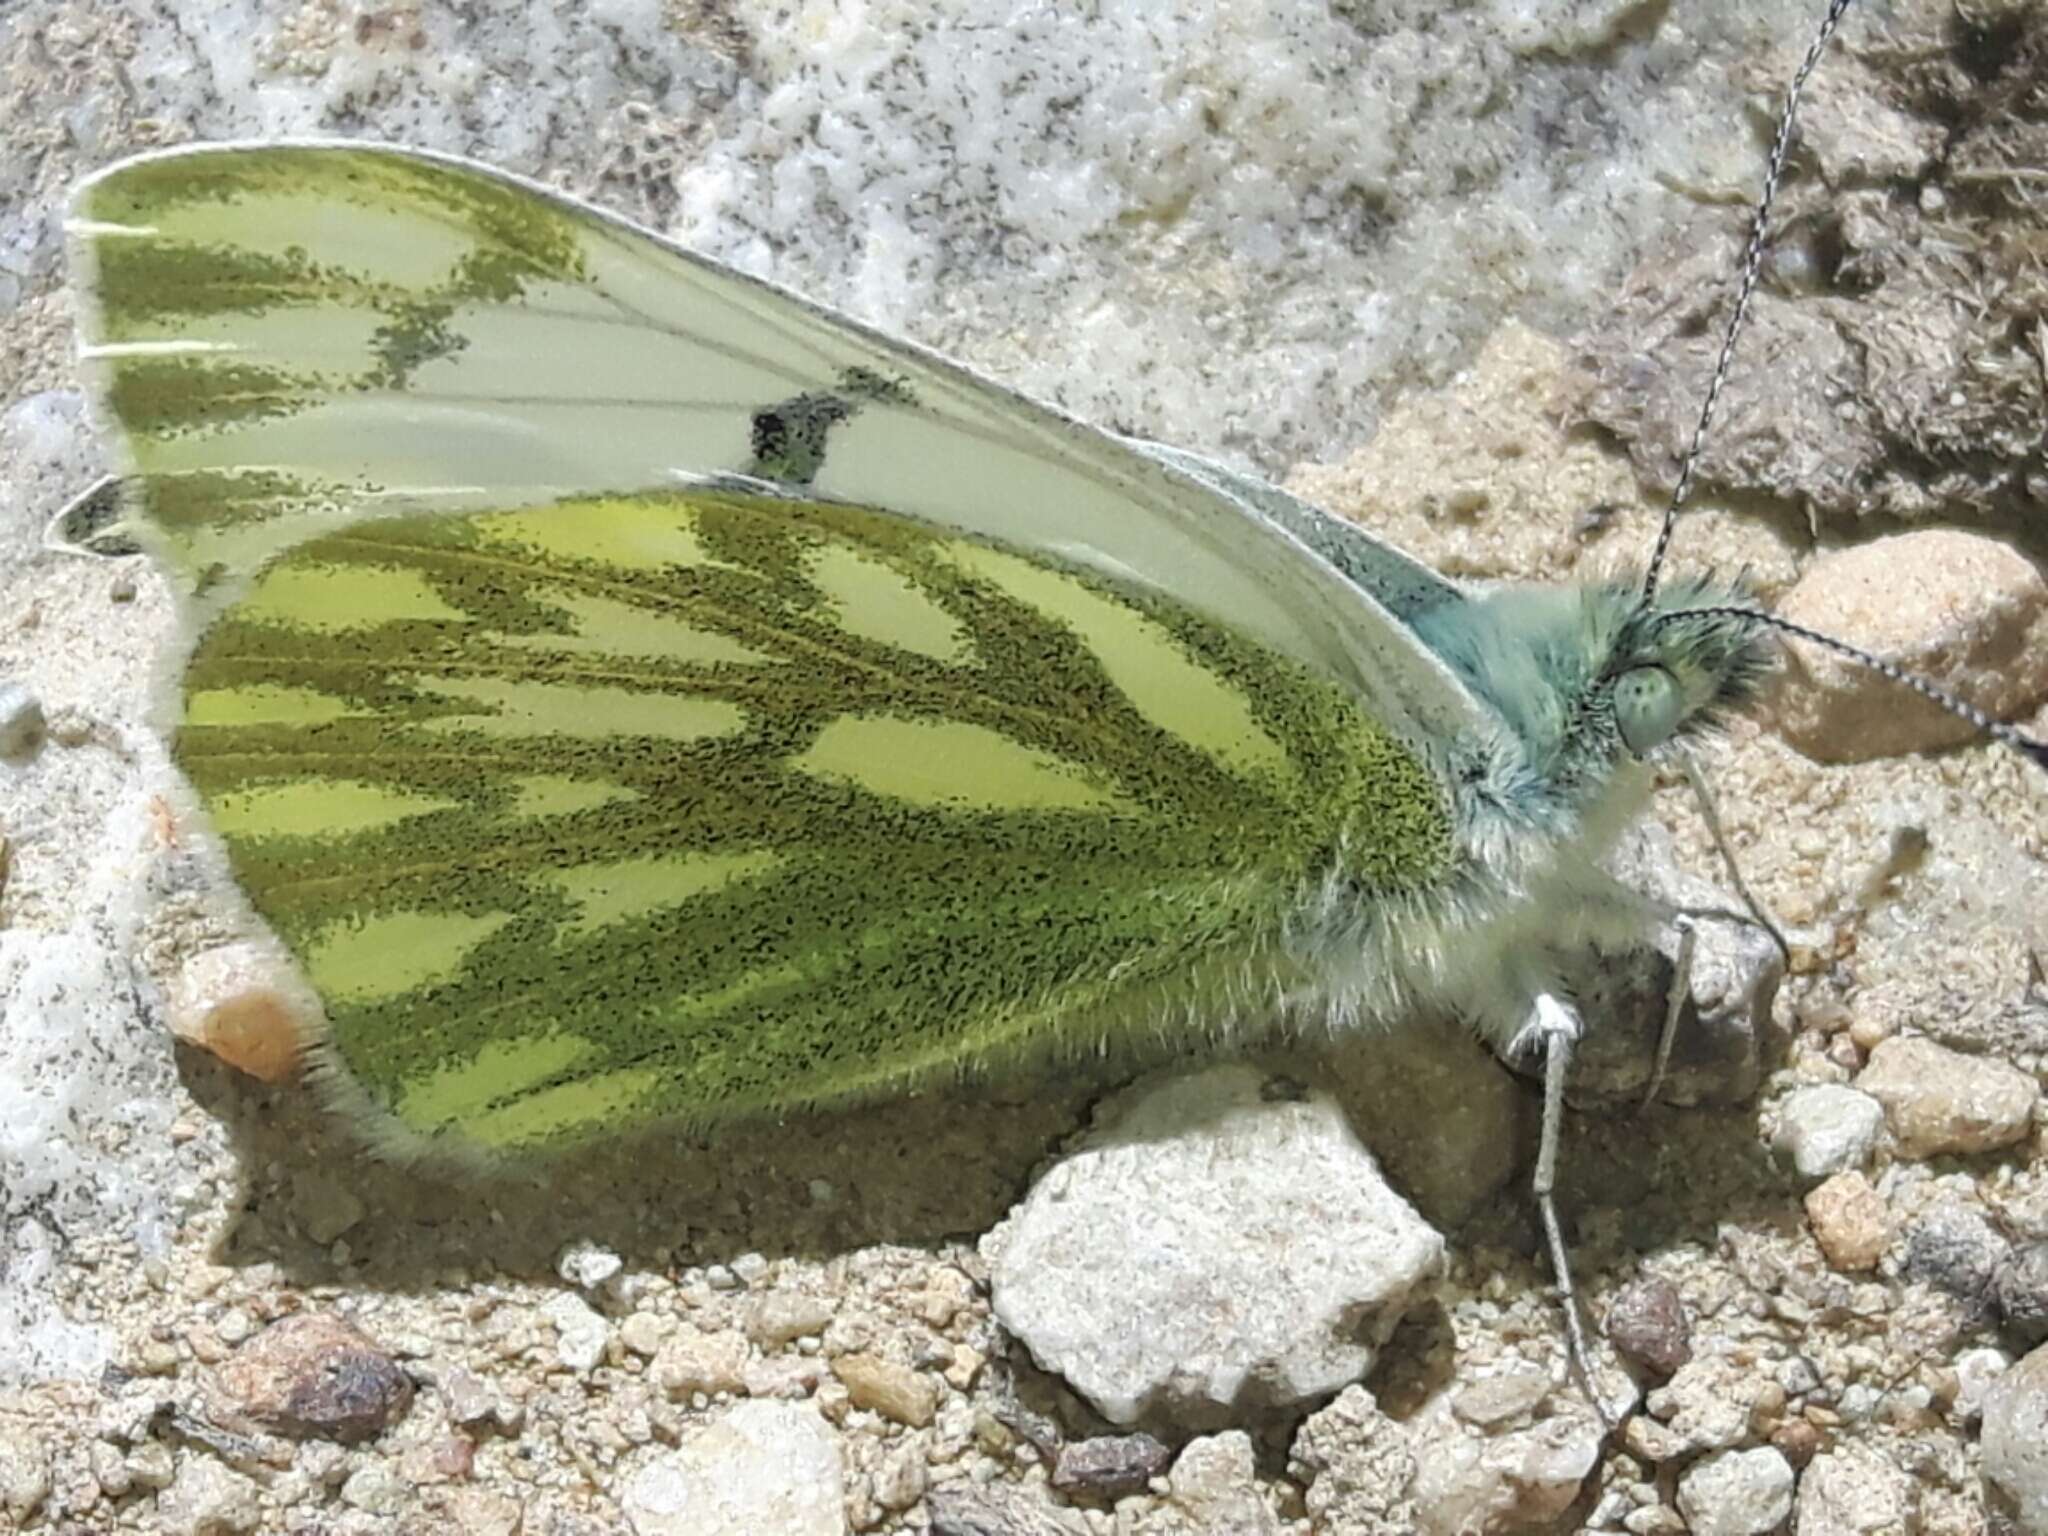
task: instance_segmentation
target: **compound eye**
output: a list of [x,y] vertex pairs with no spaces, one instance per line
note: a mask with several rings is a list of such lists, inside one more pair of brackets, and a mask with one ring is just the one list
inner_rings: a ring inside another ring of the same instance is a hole
[[1674,675],[1661,666],[1641,666],[1622,672],[1614,682],[1614,706],[1617,725],[1624,743],[1634,755],[1641,757],[1668,741],[1684,718],[1684,698]]

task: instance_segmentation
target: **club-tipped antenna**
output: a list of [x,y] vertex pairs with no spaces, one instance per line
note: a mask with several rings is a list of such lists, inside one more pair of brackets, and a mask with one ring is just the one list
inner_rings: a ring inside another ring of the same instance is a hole
[[1918,693],[2021,755],[2048,772],[2048,744],[1989,714],[1947,690],[1874,653],[1830,635],[1766,612],[1740,605],[1710,605],[1661,613],[1652,621],[1655,626],[1697,618],[1740,618],[1832,651]]
[[1674,532],[1676,520],[1687,500],[1753,294],[1758,284],[1767,238],[1768,220],[1787,156],[1801,91],[1817,65],[1851,0],[1829,0],[1827,11],[1801,63],[1789,83],[1768,159],[1762,190],[1753,215],[1732,310],[1689,446],[1681,459],[1678,477],[1667,505],[1645,577],[1642,598],[1645,607],[1654,599],[1661,567]]

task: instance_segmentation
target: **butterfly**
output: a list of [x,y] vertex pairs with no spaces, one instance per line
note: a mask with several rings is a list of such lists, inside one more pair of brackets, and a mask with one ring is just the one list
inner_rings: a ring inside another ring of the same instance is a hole
[[140,500],[128,528],[181,592],[188,648],[165,711],[173,752],[253,909],[305,978],[316,1077],[370,1142],[397,1155],[484,1162],[545,1155],[662,1125],[695,1126],[904,1091],[937,1075],[1153,1036],[1231,1034],[1289,1014],[1350,1030],[1429,1004],[1459,1013],[1500,1050],[1560,1029],[1559,951],[1639,936],[1647,911],[1598,862],[1644,801],[1651,754],[1709,728],[1753,695],[1770,655],[1738,589],[1692,581],[1473,591],[1366,533],[1203,458],[1096,430],[562,195],[470,162],[363,143],[191,147],[123,162],[82,186],[68,227],[81,289],[82,359]]

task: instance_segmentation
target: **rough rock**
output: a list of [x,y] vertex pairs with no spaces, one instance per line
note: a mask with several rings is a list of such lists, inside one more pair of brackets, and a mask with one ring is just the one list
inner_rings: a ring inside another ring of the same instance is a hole
[[1796,1536],[1892,1536],[1912,1530],[1919,1501],[1917,1482],[1911,1475],[1865,1446],[1850,1444],[1816,1455],[1800,1479]]
[[1981,1439],[1983,1479],[1992,1502],[2010,1515],[2028,1536],[2048,1531],[2048,1344],[2037,1348],[2001,1376],[1985,1393]]
[[1760,1536],[1776,1530],[1793,1510],[1794,1470],[1776,1449],[1767,1448],[1723,1452],[1700,1459],[1680,1477],[1676,1505],[1687,1520],[1692,1536]]
[[[2014,718],[2048,698],[2048,582],[2035,562],[2000,540],[1944,528],[1905,533],[1817,557],[1778,607],[1782,617],[1868,650],[1947,690],[1998,719]],[[1944,747],[1975,738],[1977,728],[1870,668],[1809,646],[1796,649],[1769,708],[1778,730],[1793,747],[1819,762],[1852,762]]]
[[1348,1536],[1411,1536],[1417,1527],[1415,1507],[1409,1495],[1417,1466],[1407,1427],[1383,1414],[1371,1393],[1363,1385],[1353,1385],[1304,1421],[1290,1449],[1289,1474],[1307,1486],[1305,1503],[1317,1531],[1344,1532]]
[[1244,1407],[1282,1406],[1327,1393],[1361,1376],[1411,1300],[1441,1267],[1443,1240],[1386,1186],[1334,1102],[1241,1064],[1141,1084],[1110,1106],[1084,1145],[1039,1180],[1016,1211],[984,1240],[996,1315],[1045,1367],[1060,1373],[1113,1423],[1128,1424],[1151,1412],[1195,1426],[1225,1422]]
[[1625,1285],[1609,1305],[1603,1329],[1616,1350],[1627,1360],[1662,1378],[1669,1378],[1691,1358],[1690,1323],[1677,1287],[1661,1277],[1647,1276]]
[[1599,1458],[1602,1436],[1598,1422],[1589,1415],[1561,1414],[1526,1429],[1483,1437],[1446,1426],[1443,1432],[1415,1436],[1416,1471],[1412,1489],[1421,1536],[1462,1536],[1536,1528],[1559,1517],[1576,1501]]
[[249,1478],[196,1451],[181,1458],[173,1482],[156,1496],[156,1514],[167,1536],[243,1536],[258,1529],[262,1513],[256,1484]]
[[2042,1092],[2034,1078],[2003,1062],[1965,1055],[1921,1038],[1891,1038],[1877,1045],[1854,1087],[1880,1101],[1901,1151],[1909,1157],[1980,1153],[2013,1144],[2027,1133]]
[[251,1338],[218,1370],[219,1387],[235,1408],[265,1428],[281,1434],[350,1444],[370,1440],[404,1417],[415,1395],[412,1381],[386,1352],[344,1319],[325,1311],[288,1316]]

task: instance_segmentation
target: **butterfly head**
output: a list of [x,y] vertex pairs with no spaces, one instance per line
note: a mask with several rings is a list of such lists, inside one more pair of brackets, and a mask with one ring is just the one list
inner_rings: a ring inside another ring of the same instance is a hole
[[1495,793],[1537,820],[1554,813],[1573,821],[1606,795],[1620,768],[1709,729],[1751,701],[1772,663],[1773,647],[1749,592],[1738,584],[1681,579],[1646,600],[1638,583],[1617,580],[1572,588],[1504,588],[1424,616],[1416,623],[1426,644],[1489,706],[1504,727],[1488,777]]
[[1621,748],[1638,759],[1649,756],[1668,743],[1711,728],[1752,700],[1771,664],[1773,648],[1766,637],[1767,625],[1747,590],[1702,578],[1675,582],[1646,599],[1632,592],[1628,613],[1615,628],[1606,661],[1594,679],[1585,702],[1589,710],[1606,717]]

